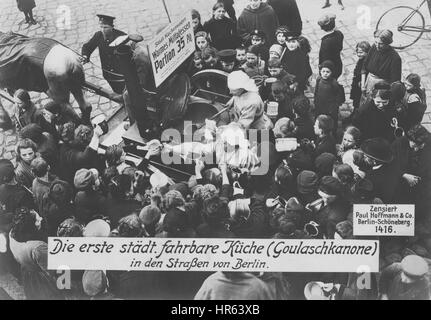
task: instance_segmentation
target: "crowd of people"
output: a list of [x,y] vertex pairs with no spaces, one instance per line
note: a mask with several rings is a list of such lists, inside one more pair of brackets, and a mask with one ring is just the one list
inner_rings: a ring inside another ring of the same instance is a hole
[[[152,140],[138,167],[126,159],[131,147],[123,144],[110,146],[100,153],[99,140],[105,133],[99,125],[92,126],[88,115],[77,116],[51,101],[43,110],[34,106],[26,90],[18,90],[14,96],[19,116],[13,120],[20,125],[16,165],[5,159],[0,160],[0,229],[9,249],[0,257],[9,263],[9,270],[19,277],[28,299],[313,299],[429,299],[429,263],[431,255],[431,134],[421,124],[426,108],[426,98],[419,74],[402,74],[402,59],[391,46],[393,36],[391,30],[379,30],[374,35],[375,43],[360,40],[356,46],[357,62],[350,90],[354,108],[348,119],[339,120],[339,108],[346,100],[345,87],[337,80],[343,72],[343,32],[337,29],[335,16],[328,14],[319,19],[322,36],[320,46],[318,71],[311,67],[309,57],[311,44],[302,32],[302,23],[295,0],[251,1],[237,18],[231,1],[217,2],[213,8],[213,17],[204,23],[196,10],[192,11],[197,50],[186,66],[190,75],[205,69],[218,69],[228,73],[227,83],[231,96],[230,124],[220,127],[213,121],[206,121],[204,141],[174,145]],[[47,269],[47,237],[126,237],[202,238],[353,239],[353,204],[415,204],[415,237],[371,237],[380,241],[380,273],[364,274],[370,277],[369,286],[360,287],[357,280],[363,273],[297,273],[200,272],[72,271],[72,287],[61,291],[56,285],[57,271]],[[156,160],[165,152],[196,155],[194,173],[187,181],[176,181],[160,171],[150,171],[150,159]],[[267,130],[268,138],[255,144],[247,138],[250,129]],[[317,79],[312,102],[304,93],[310,90],[309,80],[314,75]],[[267,164],[264,174],[254,174]]]

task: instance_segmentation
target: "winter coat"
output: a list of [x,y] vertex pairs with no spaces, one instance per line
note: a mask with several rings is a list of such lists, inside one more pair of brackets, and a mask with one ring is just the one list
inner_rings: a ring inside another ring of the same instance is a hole
[[361,81],[363,64],[365,60],[365,57],[364,59],[360,59],[358,60],[353,73],[353,77],[351,85],[350,99],[354,102],[353,103],[354,108],[358,108],[359,107],[360,99],[362,94],[361,87]]
[[236,25],[235,25],[234,21],[224,16],[221,20],[217,20],[213,18],[206,22],[203,27],[206,32],[210,35],[212,44],[218,51],[226,49],[236,49],[239,43],[237,35]]
[[300,13],[297,4],[296,0],[268,0],[268,5],[272,6],[277,15],[280,25],[288,26],[288,29],[298,34],[298,35],[302,33],[302,21]]
[[266,3],[262,3],[258,9],[253,9],[249,6],[246,7],[241,14],[238,19],[237,29],[239,36],[244,40],[242,41],[247,42],[249,38],[251,33],[255,30],[259,30],[264,32],[266,36],[268,44],[272,44],[276,42],[275,32],[279,25],[279,22],[276,14],[271,6]]
[[363,140],[379,137],[384,138],[390,142],[394,141],[394,130],[391,126],[391,122],[395,115],[395,111],[393,107],[389,106],[386,107],[385,110],[381,111],[376,107],[373,100],[369,100],[369,101],[359,107],[358,112],[354,114],[352,121],[354,126],[355,126],[361,131]]
[[342,74],[343,70],[343,66],[340,54],[343,49],[343,44],[344,36],[342,32],[335,30],[335,31],[322,37],[321,45],[319,53],[319,64],[323,63],[324,61],[329,60],[333,62],[335,66],[332,76],[336,79]]
[[319,76],[316,81],[316,84],[314,96],[314,101],[316,112],[316,116],[321,114],[325,114],[331,116],[334,120],[338,118],[338,110],[341,105],[345,102],[345,93],[343,87],[332,76],[328,79],[323,79]]
[[391,47],[386,50],[382,51],[378,51],[375,45],[373,45],[370,50],[363,64],[362,73],[371,73],[382,79],[383,79],[390,83],[396,82],[401,80],[402,65],[402,61],[400,56],[396,50]]
[[282,63],[286,71],[291,74],[295,76],[299,86],[298,87],[299,90],[304,90],[306,86],[307,80],[309,76],[307,71],[310,69],[309,62],[307,55],[304,51],[299,48],[292,51],[286,49],[282,58]]
[[17,6],[19,10],[23,12],[27,12],[31,10],[36,7],[35,1],[33,0],[17,0]]

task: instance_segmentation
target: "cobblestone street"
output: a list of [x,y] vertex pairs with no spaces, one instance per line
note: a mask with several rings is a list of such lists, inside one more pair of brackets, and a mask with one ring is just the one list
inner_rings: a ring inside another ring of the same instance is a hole
[[[99,28],[96,13],[111,13],[116,16],[115,27],[125,32],[141,34],[147,42],[158,30],[169,22],[161,0],[125,0],[121,1],[109,0],[36,0],[37,7],[33,10],[38,24],[29,27],[24,20],[24,15],[16,8],[16,0],[0,0],[0,32],[12,31],[29,36],[53,38],[74,50],[80,52],[82,46]],[[346,8],[343,12],[336,4],[335,0],[329,9],[321,10],[324,0],[297,0],[303,20],[303,33],[310,41],[312,46],[311,61],[315,79],[320,41],[323,34],[316,21],[323,13],[332,12],[337,13],[337,28],[343,32],[345,37],[343,54],[344,72],[340,79],[345,88],[347,99],[350,93],[350,86],[356,61],[355,48],[356,43],[362,40],[373,41],[373,33],[376,22],[383,12],[392,7],[403,4],[415,7],[420,0],[372,0],[346,1]],[[424,35],[416,44],[400,52],[403,62],[403,76],[413,72],[422,76],[422,86],[427,89],[428,101],[431,101],[431,36]],[[166,0],[172,20],[189,13],[190,9],[197,9],[201,13],[203,22],[210,18],[211,8],[215,1],[203,0]],[[14,159],[17,136],[13,130],[4,131],[0,128],[0,158]],[[117,104],[105,98],[86,92],[87,99],[93,104],[93,112],[101,112],[108,116],[112,115],[118,108]],[[97,85],[110,88],[102,78],[97,49],[90,59],[94,64],[85,64],[87,80]],[[13,284],[8,274],[0,277],[0,284],[13,298],[22,299],[23,295],[19,287]],[[370,24],[362,29],[358,28],[358,19],[368,6],[370,14]],[[38,105],[44,105],[48,99],[45,94],[32,93],[33,100]],[[244,0],[235,0],[235,6],[238,17],[248,1]],[[431,111],[429,107],[423,121],[427,128],[431,130]],[[431,18],[426,7],[423,13],[428,25],[431,25]],[[348,104],[342,112],[349,110],[350,100],[347,100]],[[1,99],[2,105],[9,105],[8,101]],[[74,108],[78,107],[74,102]]]

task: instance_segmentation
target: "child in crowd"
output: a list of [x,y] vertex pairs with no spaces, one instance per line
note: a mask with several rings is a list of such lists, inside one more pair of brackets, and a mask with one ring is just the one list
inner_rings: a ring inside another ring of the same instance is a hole
[[208,47],[210,48],[205,48],[202,52],[202,58],[204,62],[204,69],[217,69],[221,70],[221,69],[218,57],[217,52],[214,48]]
[[232,49],[226,49],[218,52],[219,59],[222,72],[223,71],[229,73],[233,71],[234,71],[236,64],[236,51]]
[[304,96],[300,96],[302,97],[294,98],[293,102],[294,122],[296,126],[296,135],[299,140],[306,139],[310,140],[314,140],[315,138],[314,130],[313,126],[313,122],[310,111],[311,107],[309,99]]
[[287,37],[287,36],[289,32],[288,28],[285,26],[280,26],[276,31],[276,42],[284,48],[286,47]]
[[246,62],[242,67],[242,68],[247,75],[251,78],[260,75],[264,75],[265,69],[265,62],[261,59],[259,54],[260,50],[259,46],[255,45],[251,45],[247,50],[246,57],[247,61]]
[[320,76],[317,78],[316,83],[314,96],[315,112],[316,116],[323,114],[330,116],[334,121],[334,136],[336,133],[338,121],[338,116],[339,108],[345,101],[345,95],[343,87],[332,76],[334,68],[334,64],[330,61],[324,61],[320,66]]
[[362,41],[356,44],[356,53],[358,60],[355,67],[353,75],[350,98],[353,102],[354,112],[359,107],[361,95],[362,94],[361,87],[361,71],[363,67],[363,63],[371,47],[368,41]]
[[208,35],[205,31],[200,31],[195,34],[196,51],[202,51],[206,48],[210,47],[210,41]]
[[237,65],[240,66],[244,65],[247,61],[246,57],[246,53],[247,49],[243,46],[241,46],[236,48],[236,57]]
[[195,51],[193,55],[192,59],[188,65],[187,74],[191,77],[196,73],[202,70],[203,70],[204,64],[204,62],[202,56],[202,52],[200,51]]
[[209,35],[211,39],[213,45],[217,50],[232,49],[237,45],[238,39],[236,32],[236,25],[234,21],[226,16],[226,12],[224,4],[221,2],[217,2],[213,7],[213,15],[211,19],[204,24],[204,29]]
[[257,46],[259,49],[259,53],[260,57],[265,61],[268,61],[269,57],[269,47],[267,44],[266,37],[265,33],[259,30],[255,30],[251,33],[250,42],[252,46]]
[[293,93],[291,94],[295,93],[297,88],[298,84],[294,75],[290,74],[284,70],[280,59],[270,59],[268,63],[268,71],[271,77],[275,78],[283,82],[288,86],[290,91]]
[[281,45],[277,44],[275,44],[271,46],[269,50],[269,59],[281,59],[282,55],[284,51],[284,49]]
[[307,66],[307,56],[305,52],[301,49],[299,44],[298,37],[291,32],[287,33],[287,51],[286,49],[283,56],[281,59],[284,66],[287,72],[296,76],[299,85],[298,89],[302,91],[306,88],[307,78],[309,68]]
[[406,77],[405,83],[404,83],[407,91],[406,95],[406,99],[407,103],[419,102],[425,104],[426,104],[426,96],[425,89],[421,87],[421,78],[418,74],[412,73]]
[[290,119],[294,119],[292,100],[292,95],[290,94],[290,90],[288,86],[285,82],[278,80],[272,84],[271,91],[272,98],[278,103],[278,114],[276,120],[286,117]]
[[332,134],[334,126],[334,121],[330,116],[326,115],[319,115],[316,119],[314,127],[314,131],[317,137],[315,144],[314,157],[317,158],[321,154],[326,153],[330,153],[334,155],[336,154],[336,143],[335,139]]
[[203,26],[201,22],[201,16],[199,12],[197,10],[193,9],[191,11],[193,30],[195,35],[199,32],[204,30]]

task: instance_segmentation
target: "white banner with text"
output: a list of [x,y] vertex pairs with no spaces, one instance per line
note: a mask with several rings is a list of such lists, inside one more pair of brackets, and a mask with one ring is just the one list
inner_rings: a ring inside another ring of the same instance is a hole
[[232,271],[255,272],[354,272],[365,266],[372,272],[379,272],[379,241],[369,240],[311,240],[249,239],[193,239],[141,238],[49,238],[48,245],[48,269],[53,270],[114,270],[169,271]]

